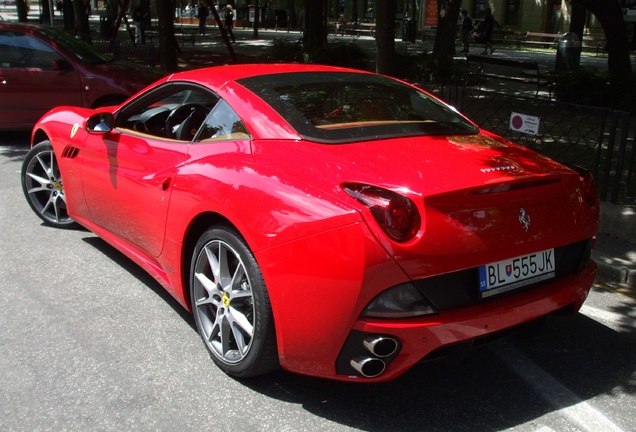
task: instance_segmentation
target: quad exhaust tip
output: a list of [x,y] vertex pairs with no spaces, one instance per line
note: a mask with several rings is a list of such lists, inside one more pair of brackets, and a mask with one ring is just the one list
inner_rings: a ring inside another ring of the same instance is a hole
[[398,347],[398,342],[393,338],[382,336],[371,336],[363,339],[363,344],[364,348],[377,357],[384,358],[393,355],[397,351]]
[[353,369],[361,375],[368,378],[373,378],[378,376],[384,372],[386,367],[386,363],[384,359],[393,355],[399,350],[399,343],[395,338],[376,335],[365,338],[362,342],[363,347],[373,356],[359,356],[350,360],[350,364]]
[[378,358],[370,357],[356,357],[350,361],[350,364],[354,370],[355,370],[363,376],[369,378],[373,378],[378,376],[383,373],[385,369],[385,365],[384,361]]

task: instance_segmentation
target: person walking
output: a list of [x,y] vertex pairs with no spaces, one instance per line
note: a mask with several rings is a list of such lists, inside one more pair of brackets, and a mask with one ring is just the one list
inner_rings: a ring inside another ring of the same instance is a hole
[[199,34],[203,36],[205,35],[206,29],[206,24],[207,18],[209,13],[207,7],[203,1],[200,1],[198,5],[197,11],[197,15],[199,22]]
[[462,53],[469,53],[470,40],[472,36],[473,28],[473,22],[472,18],[468,15],[468,11],[463,9],[461,13],[462,17],[461,32],[461,36],[463,44],[463,48]]
[[140,4],[134,8],[133,13],[133,20],[135,27],[135,42],[137,45],[141,45],[145,44],[145,37],[144,22],[144,16]]
[[234,41],[235,43],[235,38],[233,33],[233,29],[234,13],[231,5],[227,4],[226,8],[225,17],[225,25],[226,31],[229,37],[231,37],[233,43]]
[[491,8],[486,8],[486,15],[483,22],[483,35],[482,35],[485,46],[484,51],[480,54],[488,55],[488,49],[490,49],[490,55],[495,51],[492,45],[492,34],[494,29],[495,23]]

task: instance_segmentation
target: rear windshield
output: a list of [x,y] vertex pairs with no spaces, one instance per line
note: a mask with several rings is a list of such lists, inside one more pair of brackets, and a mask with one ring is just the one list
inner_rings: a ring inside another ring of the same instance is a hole
[[451,108],[415,88],[385,77],[368,74],[343,72],[299,72],[248,77],[237,82],[259,96],[281,114],[283,118],[305,138],[322,142],[349,142],[365,140],[410,136],[473,134],[478,132],[477,128]]

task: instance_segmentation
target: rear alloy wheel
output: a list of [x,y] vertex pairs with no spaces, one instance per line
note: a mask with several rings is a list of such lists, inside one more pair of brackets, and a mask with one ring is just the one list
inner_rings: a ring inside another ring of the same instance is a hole
[[217,227],[205,232],[198,241],[193,256],[190,281],[191,304],[198,330],[215,363],[225,372],[236,377],[246,378],[269,372],[278,367],[278,359],[273,318],[269,298],[261,272],[251,252],[238,232],[231,228]]
[[32,147],[28,153],[22,165],[21,180],[23,192],[30,206],[39,218],[43,220],[46,225],[62,228],[71,228],[77,225],[68,215],[64,189],[57,161],[50,142],[45,140]]

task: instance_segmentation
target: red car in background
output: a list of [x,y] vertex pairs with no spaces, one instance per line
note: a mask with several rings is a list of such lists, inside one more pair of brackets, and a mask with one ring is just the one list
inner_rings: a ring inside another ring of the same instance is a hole
[[95,108],[100,106],[117,105],[163,75],[158,71],[137,64],[115,61],[110,57],[100,53],[91,46],[59,29],[32,24],[10,22],[0,22],[0,130],[29,130],[44,113],[55,106],[66,105]]
[[216,365],[235,377],[251,377],[277,368],[332,379],[367,382],[391,380],[418,362],[451,357],[511,332],[532,329],[550,314],[576,314],[595,280],[596,264],[590,259],[599,224],[599,206],[590,172],[556,162],[484,130],[428,93],[398,80],[366,72],[322,66],[320,65],[238,65],[181,72],[164,78],[119,106],[97,109],[59,107],[47,113],[33,128],[32,147],[22,164],[22,187],[29,206],[45,224],[63,228],[79,223],[113,245],[149,272],[194,316],[198,330]]

